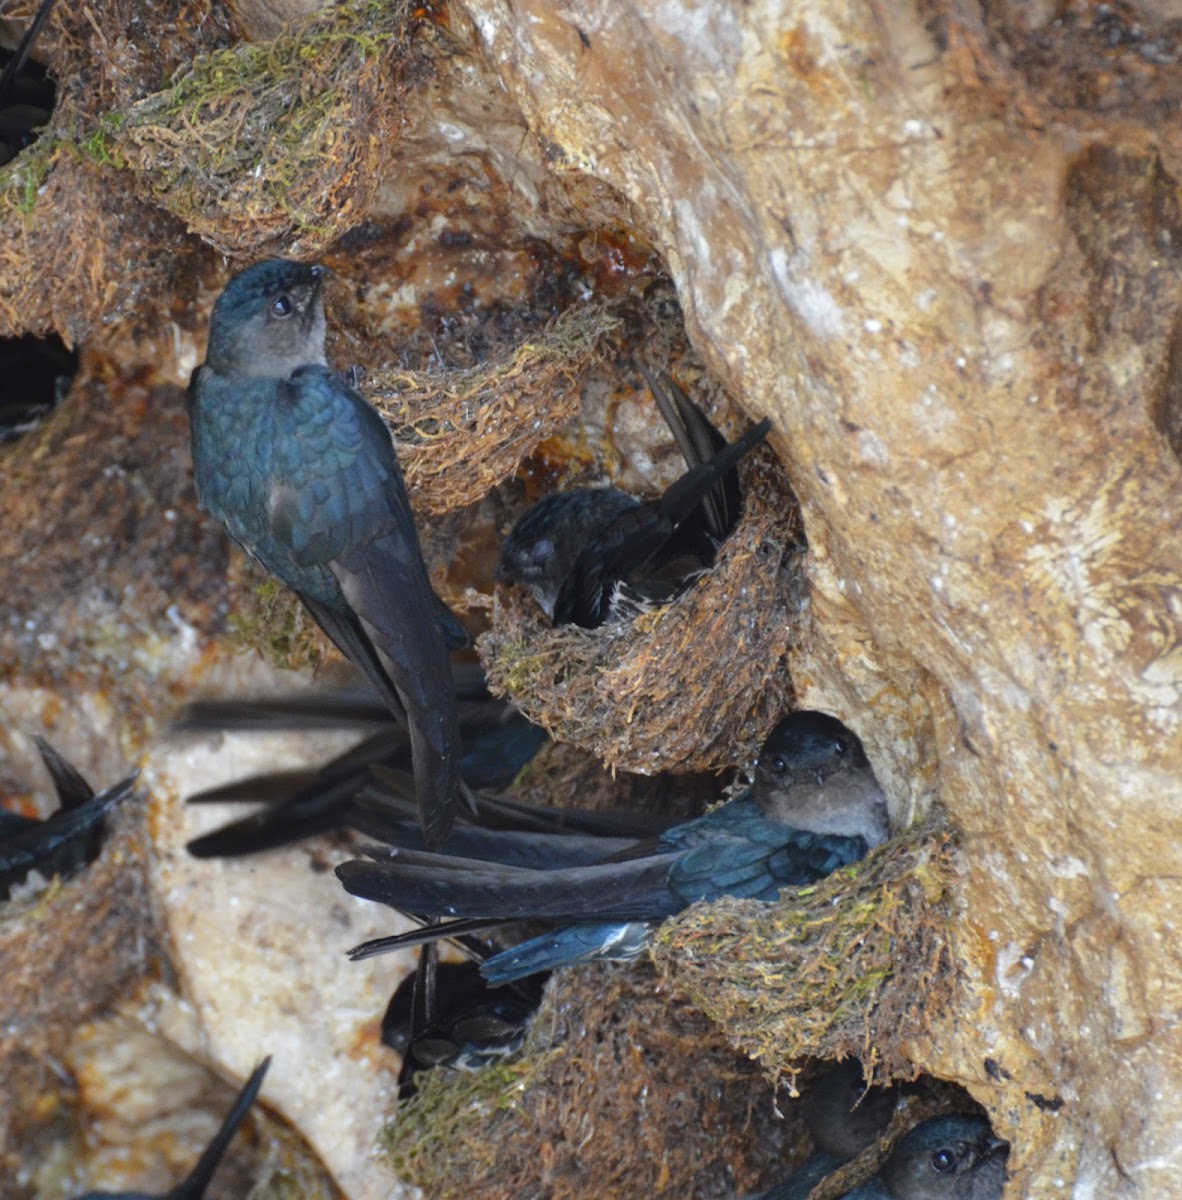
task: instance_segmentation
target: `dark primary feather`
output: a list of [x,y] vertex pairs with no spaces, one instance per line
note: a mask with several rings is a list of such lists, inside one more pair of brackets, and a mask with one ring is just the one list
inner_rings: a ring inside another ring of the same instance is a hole
[[28,58],[36,41],[48,22],[57,0],[42,0],[33,18],[0,76],[0,107],[4,104],[14,87],[17,78]]
[[458,626],[431,587],[390,433],[379,414],[324,363],[325,318],[319,289],[324,268],[271,259],[235,276],[214,305],[206,362],[194,373],[189,399],[196,479],[200,498],[233,538],[295,592],[334,643],[361,670],[398,718],[405,711],[413,753],[420,821],[428,841],[438,845],[451,826],[461,801],[460,745],[447,649],[459,639]]
[[12,887],[23,881],[31,870],[36,869],[44,873],[70,874],[89,861],[99,847],[92,837],[109,811],[132,793],[136,775],[132,775],[109,789],[73,807],[61,809],[43,821],[0,826],[0,898],[6,897]]
[[79,807],[95,795],[94,790],[71,763],[43,738],[35,736],[33,740],[52,781],[62,809],[71,809]]
[[[642,361],[638,365],[688,467],[692,468],[707,462],[728,445],[724,436],[715,428],[670,375],[664,373],[660,381],[655,378]],[[709,534],[720,543],[729,535],[740,515],[741,495],[737,474],[729,472],[702,496],[701,503]]]
[[[465,780],[474,790],[475,814],[466,814],[442,848],[443,852],[527,865],[577,865],[596,860],[642,838],[661,834],[674,820],[643,813],[550,808],[524,804],[480,789],[503,787],[513,780],[545,741],[545,734],[510,704],[489,698],[481,675],[460,679],[459,717],[466,748],[461,764]],[[283,772],[253,777],[190,796],[188,802],[267,800],[267,807],[190,842],[189,850],[199,857],[234,856],[259,852],[346,826],[396,846],[423,850],[426,842],[414,826],[415,794],[408,739],[387,722],[386,726],[317,771]],[[244,728],[278,729],[334,726],[338,712],[347,726],[356,719],[362,728],[371,728],[372,709],[353,694],[326,693],[322,706],[315,697],[267,698],[257,701],[201,702],[185,710],[173,729],[199,731]],[[522,836],[527,830],[547,835],[537,840]]]
[[[648,845],[648,852],[637,857],[633,849],[593,865],[542,869],[405,851],[374,850],[370,861],[356,860],[337,867],[338,876],[349,893],[378,901],[404,912],[498,923],[525,918],[586,923],[594,929],[578,927],[547,936],[550,944],[557,937],[560,960],[564,943],[575,957],[559,961],[529,958],[530,971],[588,958],[587,942],[597,940],[602,950],[632,955],[639,930],[621,930],[620,925],[658,922],[695,902],[727,895],[773,900],[785,886],[808,884],[865,855],[862,839],[830,837],[795,830],[765,818],[750,793],[696,820],[673,827]],[[488,965],[498,973],[508,960],[499,956]],[[438,926],[437,936],[446,936],[448,925]]]
[[390,725],[391,715],[387,706],[366,686],[327,691],[315,690],[277,696],[239,699],[216,698],[191,701],[170,724],[168,732],[178,735],[230,732],[234,733],[308,731],[343,728],[368,729]]
[[[346,826],[418,848],[424,839],[405,824],[417,811],[415,781],[406,773],[413,763],[409,738],[390,723],[310,776],[304,771],[290,777],[261,776],[190,797],[190,802],[263,799],[272,801],[267,808],[190,842],[189,850],[198,857],[252,854]],[[545,743],[545,733],[507,703],[489,698],[481,680],[479,689],[469,682],[457,710],[467,748],[460,761],[463,779],[473,789],[506,786]],[[283,716],[270,701],[263,701],[267,728],[282,728]],[[296,727],[312,721],[317,712],[311,705],[299,708],[295,716]],[[203,727],[210,728],[218,711],[207,703],[200,715]],[[225,711],[231,726],[243,703],[238,701]],[[380,786],[372,774],[381,769],[387,786]],[[478,811],[485,802],[476,796]],[[336,708],[330,697],[328,709]]]
[[262,1060],[244,1084],[217,1132],[187,1177],[161,1198],[138,1192],[124,1192],[116,1193],[92,1191],[83,1194],[78,1200],[201,1200],[205,1193],[233,1138],[244,1121],[258,1094],[271,1061],[269,1056]]
[[544,497],[520,518],[504,544],[498,568],[498,578],[527,588],[555,624],[574,623],[590,628],[633,614],[642,608],[671,601],[713,563],[717,547],[732,530],[742,503],[735,464],[766,436],[771,424],[763,422],[730,446],[670,378],[665,378],[668,392],[644,370],[658,404],[686,460],[688,471],[656,500],[643,503],[615,488],[581,489]]

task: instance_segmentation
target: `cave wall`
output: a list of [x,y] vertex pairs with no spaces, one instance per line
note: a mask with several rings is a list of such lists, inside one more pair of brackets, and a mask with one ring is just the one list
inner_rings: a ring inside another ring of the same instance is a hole
[[[917,1064],[968,1086],[1015,1144],[1013,1195],[1063,1194],[1119,1196],[1179,1194],[1178,987],[1179,681],[1179,465],[1162,420],[1179,285],[1174,133],[1130,85],[1095,113],[1041,76],[1018,74],[997,33],[968,5],[946,14],[897,3],[854,5],[588,4],[575,14],[561,5],[466,3],[474,40],[540,136],[560,147],[562,162],[609,183],[672,270],[694,345],[752,415],[771,414],[809,536],[813,625],[793,664],[803,701],[834,709],[864,736],[901,813],[923,812],[935,795],[963,832],[963,876],[955,932],[964,990],[913,1051]],[[1121,50],[1099,37],[1062,46],[1115,71]],[[1046,30],[1006,28],[1012,39],[1059,36],[1049,17]]]
[[[240,262],[280,246],[312,254],[367,220],[398,222],[422,206],[413,168],[463,173],[473,195],[484,186],[514,198],[516,236],[561,240],[581,228],[627,228],[656,252],[674,282],[694,351],[748,414],[775,418],[774,444],[801,504],[808,543],[809,616],[791,665],[799,700],[837,712],[863,736],[901,824],[925,817],[937,801],[959,831],[961,848],[953,937],[959,989],[907,1048],[914,1065],[969,1087],[1014,1146],[1012,1195],[1173,1196],[1180,1123],[1177,929],[1180,759],[1178,364],[1179,229],[1176,34],[1168,12],[1043,11],[931,4],[647,3],[610,0],[582,5],[466,0],[447,11],[450,56],[422,86],[381,94],[392,145],[360,147],[361,171],[338,225],[303,224],[277,202],[258,234],[222,209],[215,231],[154,190],[150,135],[104,126],[106,140],[14,166],[20,192],[64,220],[74,195],[106,195],[72,223],[88,254],[29,210],[0,206],[7,242],[0,310],[6,329],[54,329],[91,347],[88,383],[97,405],[173,423],[180,393],[106,399],[98,351],[130,336],[169,384],[191,368],[210,294],[228,270],[207,248],[211,240]],[[225,12],[181,5],[159,63],[89,50],[76,30],[50,46],[71,79],[55,129],[163,88],[173,67],[233,41]],[[190,641],[222,632],[221,550],[195,568],[169,541],[158,557]],[[6,665],[27,672],[43,650],[17,623],[3,646]],[[110,663],[63,617],[57,654]],[[28,521],[10,521],[5,537],[25,564],[39,547]],[[147,705],[147,690],[110,680],[100,688]],[[33,579],[29,609],[64,609]],[[220,581],[192,598],[187,584],[206,569]],[[249,6],[235,6],[236,33],[251,32]],[[151,613],[161,637],[169,629],[164,598]],[[111,5],[112,29],[134,18]],[[167,499],[190,522],[191,504]]]

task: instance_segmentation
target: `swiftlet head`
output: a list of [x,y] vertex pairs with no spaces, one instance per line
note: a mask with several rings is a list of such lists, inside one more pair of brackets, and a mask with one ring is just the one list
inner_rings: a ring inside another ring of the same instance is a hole
[[827,777],[837,771],[868,767],[868,761],[859,737],[834,717],[817,711],[803,710],[791,714],[778,723],[762,744],[756,767],[756,790],[776,790],[799,783],[823,784]]
[[329,270],[320,264],[305,264],[283,259],[272,259],[255,264],[232,278],[215,302],[211,316],[206,365],[221,375],[260,378],[288,378],[299,366],[326,365],[325,347],[326,321],[321,289]]

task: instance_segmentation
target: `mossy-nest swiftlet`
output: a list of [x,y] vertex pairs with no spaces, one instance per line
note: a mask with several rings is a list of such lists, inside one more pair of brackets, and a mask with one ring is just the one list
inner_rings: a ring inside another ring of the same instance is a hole
[[716,565],[675,602],[638,617],[589,630],[573,626],[551,627],[535,602],[517,589],[500,589],[492,614],[492,629],[479,640],[478,649],[493,691],[510,696],[530,719],[544,726],[557,740],[571,742],[603,759],[607,766],[647,774],[727,769],[752,760],[769,728],[791,706],[792,688],[786,657],[796,640],[804,606],[804,551],[798,508],[768,450],[762,450],[741,466],[745,514],[718,553]]

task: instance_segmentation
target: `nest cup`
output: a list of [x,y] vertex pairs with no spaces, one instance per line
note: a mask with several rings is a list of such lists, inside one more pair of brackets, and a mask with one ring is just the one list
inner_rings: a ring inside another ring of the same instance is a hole
[[910,1077],[915,1070],[903,1051],[908,1041],[924,1032],[927,1014],[942,1012],[950,1002],[954,976],[948,936],[950,887],[955,872],[953,835],[942,829],[928,827],[897,838],[858,862],[807,888],[786,889],[774,904],[728,899],[694,906],[662,925],[650,952],[664,979],[712,1018],[742,1050],[758,1060],[772,1076],[794,1075],[802,1059],[856,1056],[877,1075]]
[[551,981],[519,1057],[474,1073],[435,1071],[419,1075],[419,1094],[399,1112],[383,1139],[394,1172],[440,1200],[478,1196],[488,1200],[546,1197],[588,1200],[628,1200],[653,1194],[730,1200],[778,1174],[795,1146],[803,1145],[798,1124],[778,1118],[759,1067],[739,1056],[701,1014],[655,982],[649,970],[595,965],[564,972]]
[[580,385],[604,337],[619,327],[621,320],[602,307],[578,305],[566,310],[546,329],[489,362],[471,368],[419,371],[397,368],[375,372],[365,386],[366,395],[392,427],[408,488],[416,509],[433,514],[444,514],[478,502],[495,486],[513,475],[538,444],[577,417],[580,407]]
[[588,631],[574,626],[552,628],[533,600],[517,588],[498,587],[490,628],[476,646],[494,692],[510,697],[530,719],[544,726],[554,738],[586,748],[611,767],[645,774],[723,770],[752,760],[766,732],[792,703],[792,688],[786,653],[796,641],[805,601],[804,550],[798,506],[770,449],[760,448],[741,467],[745,512],[719,553],[715,567],[673,603],[633,619]]
[[276,251],[307,256],[318,251],[351,222],[362,219],[387,168],[400,131],[401,104],[407,89],[432,68],[427,39],[414,37],[421,24],[412,20],[410,4],[362,0],[336,6],[267,43],[240,45],[200,57],[165,90],[135,104],[125,118],[112,126],[114,146],[153,200],[181,219],[191,230],[224,253],[238,257]]

